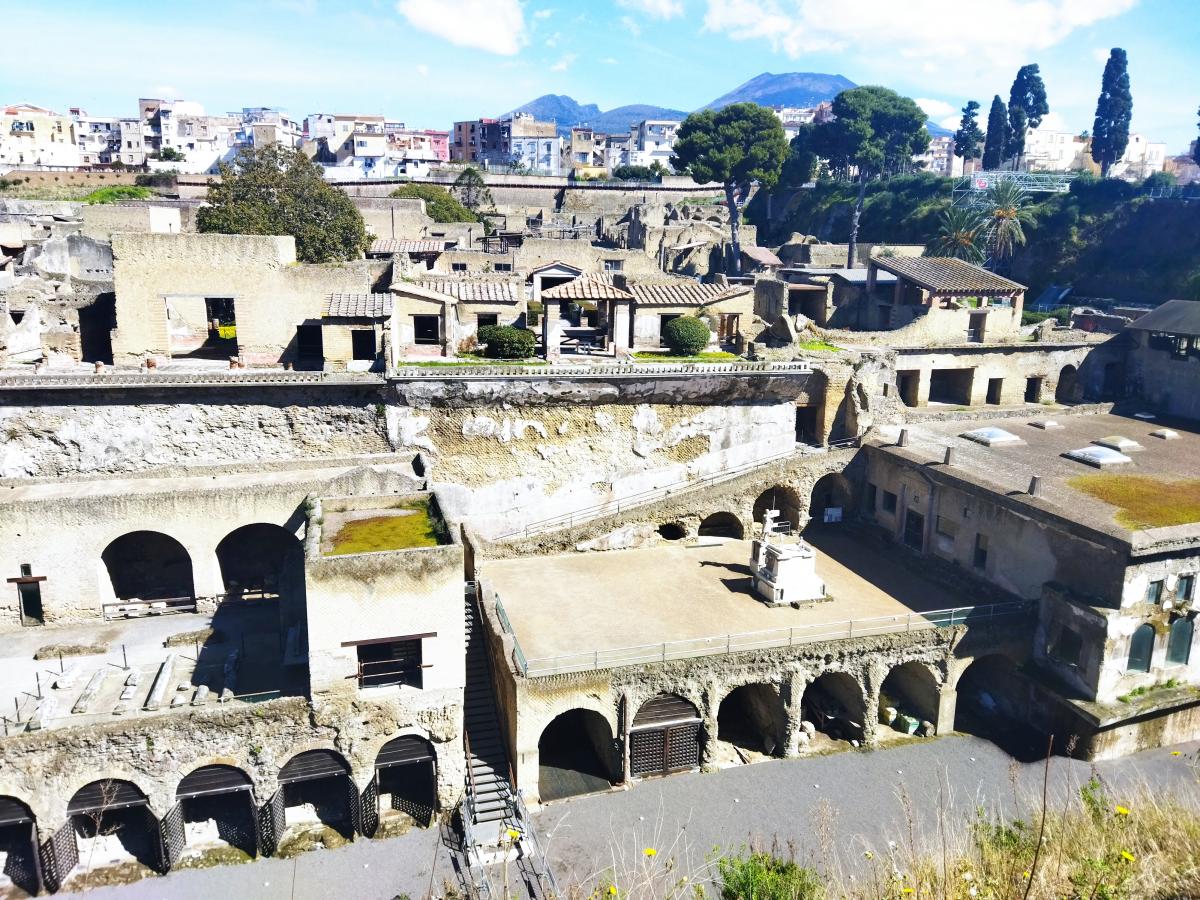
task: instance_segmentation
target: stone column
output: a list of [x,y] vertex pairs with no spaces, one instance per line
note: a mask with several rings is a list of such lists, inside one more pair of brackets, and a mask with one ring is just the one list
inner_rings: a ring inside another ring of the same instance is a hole
[[214,548],[195,548],[190,546],[186,548],[192,561],[193,590],[196,597],[205,597],[219,595],[224,593],[225,589],[219,562]]
[[542,336],[545,358],[549,360],[559,358],[561,352],[560,347],[563,331],[561,316],[561,302],[554,300],[544,300],[543,304],[542,325]]
[[918,379],[918,384],[916,400],[916,407],[928,407],[931,383],[932,368],[924,367],[919,370]]
[[781,699],[783,703],[785,716],[785,726],[783,752],[784,757],[795,757],[799,755],[802,730],[802,701],[804,690],[808,683],[805,673],[796,672],[785,678],[781,686]]
[[611,320],[610,324],[613,338],[612,342],[614,351],[631,350],[631,305],[630,301],[616,300],[611,302]]
[[955,724],[957,693],[956,689],[948,681],[940,687],[937,717],[935,724],[936,734],[947,734],[954,730]]

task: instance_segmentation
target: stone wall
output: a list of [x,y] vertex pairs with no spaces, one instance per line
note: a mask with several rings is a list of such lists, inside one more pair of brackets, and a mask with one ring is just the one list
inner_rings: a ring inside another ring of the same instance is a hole
[[[1025,402],[1029,379],[1040,379],[1033,402],[1054,401],[1061,372],[1069,366],[1079,369],[1096,346],[1092,344],[1052,344],[1022,343],[997,346],[981,345],[950,348],[904,348],[896,351],[897,377],[912,380],[901,385],[902,400],[910,406],[925,407],[929,404],[932,372],[959,370],[970,375],[970,397],[963,396],[963,406],[1000,405],[1019,405]],[[905,397],[905,384],[911,388]],[[989,401],[989,389],[994,391]]]

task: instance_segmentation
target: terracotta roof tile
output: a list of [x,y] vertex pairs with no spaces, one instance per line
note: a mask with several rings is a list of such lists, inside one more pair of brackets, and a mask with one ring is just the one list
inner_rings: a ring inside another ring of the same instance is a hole
[[322,316],[337,318],[384,318],[391,315],[393,308],[393,298],[392,294],[372,293],[357,294],[349,293],[334,293],[327,296]]
[[523,295],[523,288],[519,283],[511,280],[427,279],[419,282],[420,288],[452,297],[463,302],[488,303],[517,303]]
[[440,253],[455,245],[455,242],[442,240],[414,240],[376,239],[370,246],[369,252],[383,254],[410,253]]
[[871,262],[880,269],[890,272],[915,284],[924,289],[937,293],[968,294],[1009,294],[1024,291],[1025,287],[1017,282],[998,276],[978,266],[953,258],[931,257],[873,257]]
[[559,300],[630,300],[634,297],[628,290],[615,286],[611,275],[593,274],[584,275],[541,292],[542,299]]

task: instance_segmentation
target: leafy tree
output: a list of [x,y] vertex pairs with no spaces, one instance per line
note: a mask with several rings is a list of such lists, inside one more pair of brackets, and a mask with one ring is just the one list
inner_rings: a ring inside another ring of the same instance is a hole
[[797,134],[790,142],[788,155],[781,169],[780,181],[784,186],[799,187],[812,181],[818,169],[820,158],[816,151],[817,128],[816,124],[809,123],[800,126]]
[[1028,205],[1028,196],[1015,182],[1005,179],[992,184],[987,193],[988,210],[986,214],[989,231],[987,248],[998,265],[1012,255],[1016,246],[1026,244],[1025,226],[1034,227],[1037,223]]
[[390,193],[390,198],[419,199],[425,201],[426,213],[437,223],[463,222],[478,222],[479,217],[460,203],[447,189],[438,185],[413,183],[400,186]]
[[961,207],[950,207],[943,211],[942,218],[937,235],[931,240],[927,247],[927,253],[932,256],[957,258],[975,264],[980,264],[984,261],[985,253],[983,234],[985,223],[979,212]]
[[1112,165],[1122,157],[1127,147],[1132,110],[1132,100],[1127,65],[1127,55],[1124,49],[1113,47],[1104,70],[1092,133],[1091,157],[1101,168],[1101,177],[1107,177]]
[[988,118],[985,142],[982,157],[982,165],[985,170],[993,170],[999,168],[1005,156],[1009,128],[1007,110],[999,95],[995,95],[991,105]]
[[962,110],[962,116],[958,130],[954,133],[954,153],[964,160],[964,172],[982,154],[981,147],[984,140],[984,134],[978,123],[978,112],[981,105],[977,102],[972,100],[967,103]]
[[1009,131],[1006,149],[1009,157],[1019,162],[1024,153],[1027,128],[1038,128],[1049,109],[1045,87],[1037,64],[1028,64],[1020,68],[1011,88],[1008,107]]
[[650,166],[630,165],[622,165],[614,168],[612,172],[612,177],[618,180],[635,181],[652,181],[656,179],[657,174]]
[[738,203],[745,199],[753,182],[768,190],[775,185],[788,150],[786,138],[780,121],[771,111],[754,103],[735,103],[718,110],[706,110],[690,114],[678,129],[671,165],[677,171],[688,171],[696,183],[719,182],[723,185],[730,218],[733,272],[740,274],[740,250],[739,233],[741,213]]
[[668,321],[662,330],[662,338],[672,353],[682,356],[691,356],[700,353],[710,342],[712,333],[707,323],[701,319],[694,316],[680,316]]
[[359,258],[369,242],[362,217],[347,194],[325,181],[320,168],[301,152],[278,144],[271,144],[258,149],[242,148],[232,165],[220,163],[220,181],[211,183],[207,195],[207,205],[197,212],[197,225],[200,232],[232,234],[290,235],[295,238],[298,260],[315,263]]
[[814,132],[814,151],[830,161],[831,168],[846,175],[854,168],[859,189],[850,224],[847,267],[853,267],[856,260],[858,231],[868,182],[873,179],[906,171],[911,168],[913,155],[927,150],[930,138],[925,126],[927,115],[914,101],[884,87],[868,86],[846,90],[836,96],[832,104],[833,120],[819,125]]
[[480,171],[473,166],[467,166],[454,182],[451,192],[460,203],[473,213],[478,214],[479,209],[483,207],[492,208],[494,204],[492,196]]
[[[1192,146],[1192,156],[1194,161],[1198,164],[1200,164],[1200,135]],[[1200,116],[1200,110],[1199,108],[1196,115]]]
[[173,147],[168,146],[162,148],[154,155],[158,160],[172,162],[181,162],[186,160],[185,154],[179,150]]

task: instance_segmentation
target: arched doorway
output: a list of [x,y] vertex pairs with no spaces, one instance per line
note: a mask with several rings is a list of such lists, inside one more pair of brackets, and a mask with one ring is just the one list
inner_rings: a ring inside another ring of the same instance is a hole
[[105,860],[112,864],[137,862],[157,872],[165,869],[158,820],[150,809],[148,799],[142,790],[128,780],[104,779],[89,783],[76,791],[67,805],[67,815],[75,835],[80,859]]
[[334,750],[318,749],[302,752],[292,757],[281,769],[278,778],[282,793],[282,821],[276,825],[276,837],[281,837],[286,827],[305,824],[319,824],[330,828],[348,840],[357,829],[357,811],[361,809],[357,789],[351,777],[351,768],[344,758]]
[[936,727],[939,707],[939,686],[933,672],[923,663],[912,661],[891,668],[881,687],[879,699],[880,722],[902,733],[911,734],[917,733],[921,722],[930,722]]
[[671,694],[662,694],[642,704],[635,715],[629,731],[630,774],[636,778],[689,770],[700,765],[700,733],[702,721],[698,709],[691,702],[680,696]]
[[182,816],[184,841],[187,846],[196,847],[217,844],[225,844],[241,851],[248,856],[255,856],[259,847],[256,823],[256,808],[251,778],[246,772],[234,766],[215,764],[197,768],[184,777],[177,786],[176,797]]
[[842,672],[828,672],[820,676],[807,687],[802,697],[802,718],[812,724],[816,730],[835,740],[861,742],[865,737],[865,699],[859,683],[851,676]]
[[845,477],[839,473],[830,473],[818,479],[812,490],[809,508],[810,522],[817,525],[841,522],[846,516],[851,508],[852,492],[849,483]]
[[436,791],[436,755],[432,744],[418,736],[408,735],[392,739],[380,749],[375,762],[376,784],[379,801],[388,810],[403,814],[424,828],[431,824],[437,806]]
[[216,553],[226,594],[236,597],[248,595],[253,596],[278,595],[298,581],[303,581],[303,548],[298,538],[285,528],[272,524],[256,523],[243,526],[231,532],[217,545]]
[[1080,401],[1080,395],[1078,379],[1078,369],[1073,365],[1066,365],[1060,371],[1055,391],[1055,401],[1061,403],[1074,403]]
[[955,716],[954,729],[990,740],[1022,762],[1046,758],[1047,736],[1029,723],[1029,710],[1023,700],[1028,692],[1014,662],[1003,654],[987,654],[976,659],[963,671],[956,684]]
[[659,526],[657,532],[664,540],[673,541],[683,540],[687,536],[687,532],[683,524],[677,523],[666,523]]
[[6,895],[7,887],[14,887],[32,896],[38,893],[40,885],[38,854],[38,838],[35,819],[31,810],[24,802],[12,797],[0,796],[0,856],[3,860],[3,869],[0,878],[0,895]]
[[722,700],[718,712],[718,739],[738,749],[734,751],[743,761],[747,761],[746,752],[762,754],[769,756],[779,755],[783,750],[786,715],[778,691],[770,684],[756,683],[741,686],[732,691]]
[[700,537],[716,537],[740,540],[744,537],[744,529],[740,520],[735,514],[728,512],[717,512],[705,518],[700,524],[698,531]]
[[596,711],[577,708],[559,715],[543,731],[539,741],[539,796],[543,802],[607,789],[619,779],[616,766],[612,731],[605,717]]
[[170,536],[155,531],[136,531],[121,536],[110,543],[101,554],[116,598],[123,601],[132,599],[149,600],[190,597],[194,596],[191,558],[182,544]]
[[778,510],[780,514],[776,520],[777,524],[786,524],[788,532],[798,530],[802,513],[799,495],[792,488],[781,486],[773,486],[760,494],[753,505],[752,516],[754,522],[760,524],[764,521],[765,514],[768,509]]

